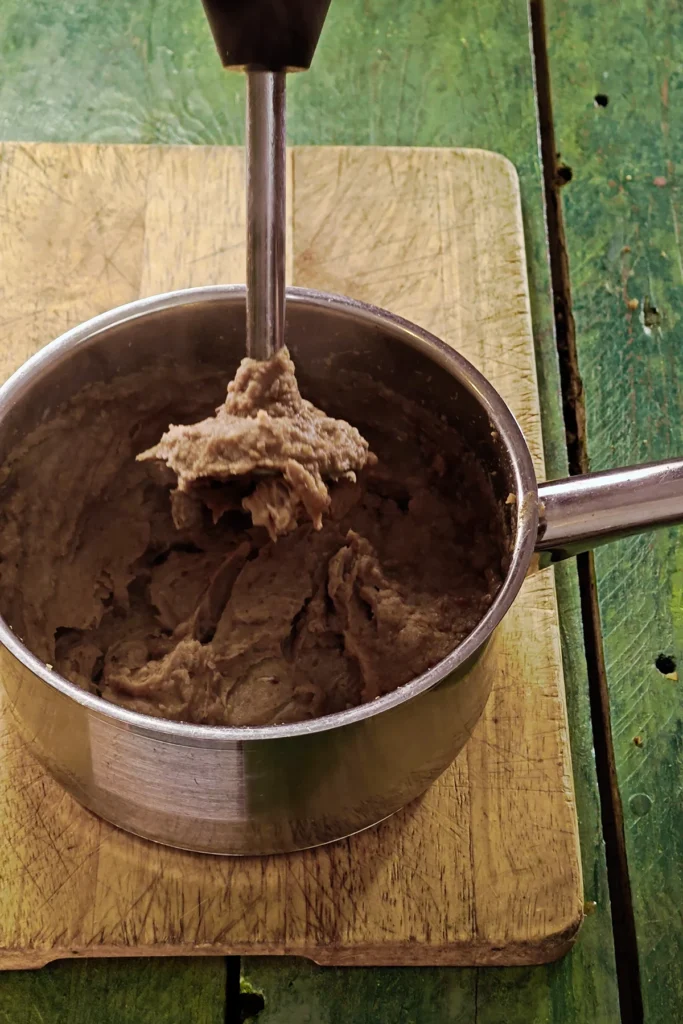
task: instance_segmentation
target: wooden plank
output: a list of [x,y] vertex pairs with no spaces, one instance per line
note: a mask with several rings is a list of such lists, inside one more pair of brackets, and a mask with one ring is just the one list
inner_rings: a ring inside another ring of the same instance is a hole
[[[546,572],[530,579],[477,671],[491,675],[495,684],[489,705],[465,751],[422,801],[371,831],[319,851],[262,861],[204,858],[152,846],[113,829],[79,809],[31,760],[5,720],[2,760],[0,966],[26,966],[62,956],[204,951],[301,953],[326,963],[540,963],[565,953],[581,923],[583,900],[553,576]],[[474,361],[496,383],[523,426],[541,474],[543,458],[517,178],[510,163],[483,151],[315,148],[292,153],[292,267],[295,283],[335,290],[391,307],[432,329]],[[201,265],[205,282],[244,277],[243,153],[233,149],[6,145],[0,169],[8,215],[0,228],[0,248],[5,266],[3,338],[7,360],[19,361],[47,338],[56,306],[67,324],[110,303],[112,282],[145,294],[177,287]],[[50,265],[43,276],[38,239]]]
[[[683,193],[676,169],[683,157],[681,122],[683,103],[678,65],[683,36],[681,5],[660,0],[646,4],[634,0],[600,7],[599,16],[579,0],[550,0],[547,5],[558,149],[573,172],[572,182],[562,191],[581,372],[585,386],[590,464],[595,469],[681,454],[682,446],[683,372],[680,312],[683,301],[683,276],[679,226],[683,221]],[[683,562],[680,529],[612,544],[595,555],[617,774],[624,814],[625,835],[635,915],[645,1018],[650,1022],[678,1019],[683,1002],[683,930],[680,908],[683,897],[683,863],[681,682],[668,669],[683,658]]]
[[[226,984],[225,960],[172,959],[145,959],[82,961],[55,963],[35,972],[5,972],[0,977],[0,1022],[6,1024],[81,1024],[165,1024],[222,1024],[226,1018],[225,1000]],[[237,1020],[237,1005],[230,1008]]]
[[[524,0],[483,0],[479,4],[452,7],[432,0],[348,0],[333,5],[312,72],[296,78],[290,89],[290,138],[298,142],[394,143],[480,146],[502,150],[516,165],[521,175],[539,382],[541,387],[546,463],[551,476],[564,473],[564,441],[548,286],[542,206]],[[0,133],[8,138],[97,139],[104,141],[236,142],[242,139],[243,113],[240,78],[223,75],[217,65],[202,13],[194,0],[162,0],[154,6],[73,4],[66,7],[45,6],[41,0],[6,0],[0,13],[3,79],[0,85]],[[482,1002],[498,1000],[501,978],[511,978],[506,1009],[510,1016],[528,1011],[528,1021],[571,1019],[613,1022],[617,1017],[610,929],[574,568],[567,564],[556,572],[587,900],[597,901],[597,912],[586,921],[573,952],[557,965],[528,972],[478,972],[477,989]],[[388,1006],[400,978],[405,996],[423,986],[426,975],[444,977],[420,1020],[456,1020],[454,1007],[469,1004],[474,971],[377,971],[344,973],[341,998],[335,971],[315,971],[315,989],[297,986],[291,962],[268,960],[267,994],[271,1008],[294,987],[301,1005],[314,998],[320,1020],[348,1001],[359,1009],[353,1021],[364,1020],[363,1006]],[[406,1019],[394,1000],[395,1014],[374,1015],[387,1023]],[[98,965],[64,965],[60,976],[68,989],[69,971]],[[245,961],[257,981],[264,961]],[[560,1017],[560,1006],[574,1009]]]

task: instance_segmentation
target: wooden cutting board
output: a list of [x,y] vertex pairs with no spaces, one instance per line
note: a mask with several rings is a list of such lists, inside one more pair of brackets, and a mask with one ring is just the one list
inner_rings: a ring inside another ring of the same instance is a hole
[[[465,750],[425,797],[377,828],[316,851],[271,858],[226,859],[173,851],[124,834],[86,812],[55,784],[24,748],[6,717],[0,718],[0,968],[29,968],[60,957],[189,954],[298,954],[326,964],[532,964],[551,960],[569,949],[582,919],[582,887],[554,582],[548,571],[529,579],[495,639],[499,673],[485,715]],[[514,168],[500,156],[480,151],[395,149],[305,148],[289,153],[289,277],[293,283],[344,293],[390,308],[432,330],[470,358],[496,384],[525,429],[540,475],[544,468],[518,184]],[[0,373],[5,377],[42,344],[85,318],[134,298],[183,286],[245,280],[243,154],[236,149],[11,144],[0,147],[0,267]]]

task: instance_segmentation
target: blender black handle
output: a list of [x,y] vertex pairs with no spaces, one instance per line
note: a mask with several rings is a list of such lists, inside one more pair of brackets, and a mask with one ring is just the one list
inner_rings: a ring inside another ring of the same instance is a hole
[[309,69],[331,0],[202,0],[223,67],[239,70],[260,71],[293,71]]

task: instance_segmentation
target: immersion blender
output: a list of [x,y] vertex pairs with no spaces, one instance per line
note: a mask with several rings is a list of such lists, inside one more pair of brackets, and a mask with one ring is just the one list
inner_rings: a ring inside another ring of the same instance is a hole
[[223,67],[247,72],[246,134],[247,244],[246,348],[248,356],[261,360],[269,360],[284,344],[286,214],[286,138],[285,93],[286,72],[309,69],[331,0],[202,0]]

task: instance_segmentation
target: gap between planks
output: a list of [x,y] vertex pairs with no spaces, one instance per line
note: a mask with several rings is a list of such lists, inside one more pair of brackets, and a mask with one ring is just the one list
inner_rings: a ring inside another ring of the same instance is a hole
[[[578,556],[577,563],[597,775],[610,896],[618,987],[622,1024],[642,1024],[644,1017],[635,919],[627,860],[622,802],[618,786],[612,737],[609,697],[593,553]],[[531,27],[551,280],[569,470],[571,476],[589,473],[589,467],[584,389],[579,367],[571,293],[570,270],[564,230],[561,189],[571,178],[563,169],[556,146],[544,0],[529,0]]]

